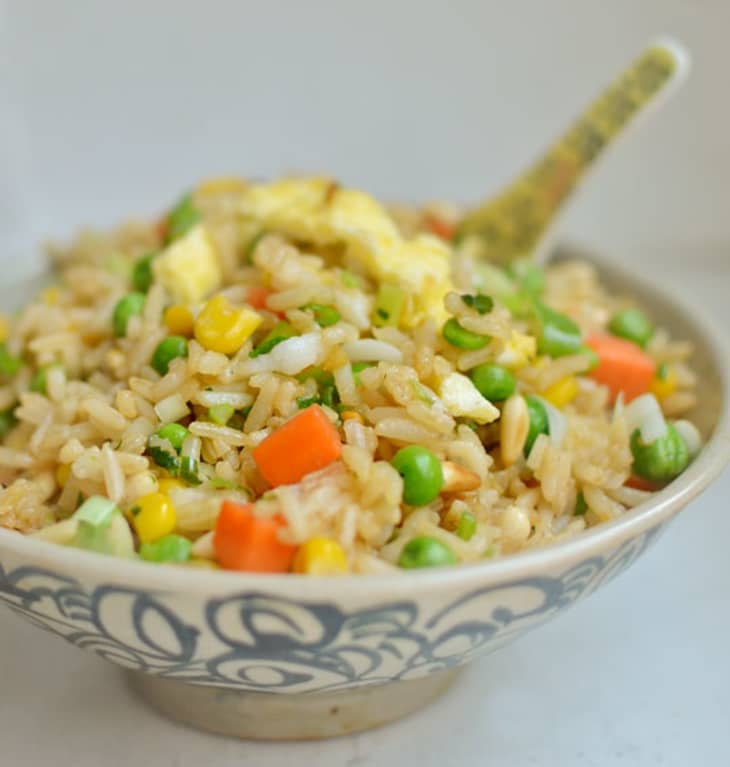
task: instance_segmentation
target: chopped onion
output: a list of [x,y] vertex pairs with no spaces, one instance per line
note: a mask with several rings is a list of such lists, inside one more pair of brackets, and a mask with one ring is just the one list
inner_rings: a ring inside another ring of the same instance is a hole
[[541,402],[545,409],[548,419],[549,436],[553,444],[557,447],[561,447],[567,432],[567,420],[564,414],[550,403],[541,397],[535,397]]
[[179,393],[176,393],[160,401],[156,404],[154,409],[160,420],[164,424],[176,422],[180,420],[189,414],[189,410],[185,400]]
[[211,391],[201,390],[195,396],[195,402],[208,408],[220,405],[229,405],[237,409],[245,408],[253,402],[253,395],[243,392]]
[[649,445],[667,433],[666,423],[661,408],[654,394],[647,393],[638,397],[625,407],[624,416],[629,434],[633,434],[634,430],[639,429],[642,442]]
[[702,438],[699,431],[695,425],[689,421],[683,419],[675,421],[673,425],[686,444],[691,457],[695,457],[700,450],[702,445]]
[[272,361],[272,369],[276,371],[290,375],[296,374],[308,367],[317,364],[324,351],[321,336],[317,331],[290,338],[277,344],[268,355]]
[[386,342],[375,339],[361,339],[344,344],[343,349],[347,355],[351,362],[377,362],[381,361],[393,363],[400,363],[403,359],[403,354],[398,348]]

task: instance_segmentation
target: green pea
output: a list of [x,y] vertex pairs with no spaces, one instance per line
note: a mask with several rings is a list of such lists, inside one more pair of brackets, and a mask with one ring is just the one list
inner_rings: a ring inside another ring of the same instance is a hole
[[588,510],[588,505],[585,499],[583,492],[581,491],[577,495],[574,513],[575,516],[583,516]]
[[249,357],[254,358],[269,353],[273,348],[283,341],[296,335],[295,329],[286,321],[279,321],[272,329],[262,340],[257,347],[250,352]]
[[411,445],[398,451],[391,462],[394,468],[400,473],[404,480],[403,500],[410,506],[423,506],[433,501],[440,493],[443,483],[443,474],[441,462],[431,451],[424,447],[416,445]]
[[688,466],[690,459],[689,451],[686,444],[680,434],[672,424],[667,424],[667,433],[649,444],[642,443],[638,429],[632,433],[630,443],[634,461],[633,470],[639,476],[650,481],[667,482],[679,475]]
[[178,452],[182,449],[182,446],[189,433],[188,429],[181,424],[175,423],[168,423],[160,428],[157,432],[157,436],[170,442],[173,448]]
[[44,366],[35,373],[29,384],[29,390],[39,394],[46,395],[47,391],[47,373],[50,368],[58,366],[58,362],[50,365]]
[[177,358],[186,358],[188,355],[188,344],[187,339],[181,336],[169,336],[162,341],[156,348],[151,361],[152,368],[160,375],[164,376],[168,371],[170,363]]
[[113,312],[113,322],[114,332],[116,337],[122,337],[126,336],[128,322],[132,316],[141,314],[143,310],[146,298],[143,293],[134,292],[127,295],[118,301]]
[[475,295],[467,294],[461,295],[461,299],[465,305],[476,310],[481,315],[491,312],[494,304],[493,300],[490,296],[479,293]]
[[420,536],[410,540],[403,549],[398,562],[400,567],[406,569],[416,569],[449,565],[457,563],[457,559],[452,550],[444,543],[436,538],[428,536]]
[[170,212],[168,216],[167,223],[166,242],[170,242],[183,236],[198,223],[201,218],[201,214],[195,207],[191,195],[189,194],[182,198],[174,208]]
[[5,343],[0,341],[0,375],[13,376],[19,371],[22,365],[22,360],[10,354]]
[[463,328],[455,318],[448,319],[442,329],[442,334],[445,340],[450,344],[460,349],[473,350],[481,349],[487,345],[491,339],[487,336],[475,333]]
[[616,313],[611,319],[608,326],[609,331],[614,335],[631,341],[644,348],[654,333],[654,325],[649,319],[641,310],[635,308],[631,308]]
[[472,538],[476,531],[477,527],[476,519],[472,513],[468,511],[464,511],[461,515],[456,531],[456,535],[463,540],[468,541]]
[[549,423],[546,409],[541,401],[533,396],[529,395],[525,397],[528,410],[529,420],[529,427],[528,434],[524,448],[524,455],[528,457],[535,441],[540,434],[549,434]]
[[208,415],[209,420],[218,425],[226,425],[234,414],[235,410],[233,406],[229,404],[218,404],[220,405],[215,405],[209,408]]
[[17,423],[14,413],[14,408],[12,408],[0,412],[0,439],[3,439],[14,427]]
[[322,327],[329,327],[337,323],[341,318],[340,312],[335,307],[321,304],[309,304],[302,307],[302,309],[312,311],[316,322]]
[[582,347],[581,331],[577,324],[568,317],[538,302],[535,302],[535,312],[539,323],[538,340],[538,352],[553,357],[558,357],[579,352]]
[[657,367],[656,374],[656,378],[661,381],[666,380],[669,374],[669,370],[670,370],[668,362],[663,362]]
[[139,550],[140,557],[144,560],[152,562],[185,562],[190,559],[192,547],[192,543],[186,538],[182,536],[173,534],[169,534],[151,543],[142,543]]
[[514,393],[516,386],[516,379],[505,367],[490,363],[485,363],[474,368],[470,371],[469,375],[473,383],[483,396],[491,401],[503,401]]
[[154,259],[158,255],[156,251],[143,256],[136,261],[132,270],[132,284],[136,292],[147,293],[153,282],[153,271],[152,267]]

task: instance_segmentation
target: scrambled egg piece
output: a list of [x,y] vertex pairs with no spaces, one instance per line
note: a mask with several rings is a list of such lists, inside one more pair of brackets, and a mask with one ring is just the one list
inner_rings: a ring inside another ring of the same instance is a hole
[[497,363],[508,368],[516,369],[527,365],[536,357],[537,351],[537,343],[536,338],[530,335],[513,330],[509,339],[505,344],[502,350],[496,358]]
[[441,383],[439,394],[448,412],[454,417],[468,417],[481,424],[491,423],[499,417],[500,411],[480,393],[469,378],[462,374],[454,372],[445,377]]
[[363,265],[369,274],[378,280],[394,283],[403,288],[412,298],[403,314],[402,323],[411,327],[429,315],[440,323],[447,317],[443,304],[443,296],[453,288],[450,275],[451,251],[447,245],[436,237],[422,235],[412,239],[405,239],[383,207],[372,197],[357,190],[339,188],[332,180],[324,178],[285,179],[267,184],[253,185],[241,198],[240,210],[244,217],[259,221],[264,228],[280,231],[296,239],[320,246],[343,244],[349,256]]
[[223,279],[217,249],[211,236],[203,224],[198,224],[182,237],[171,244],[153,261],[153,268],[156,279],[178,303],[198,304],[210,294],[221,287]]

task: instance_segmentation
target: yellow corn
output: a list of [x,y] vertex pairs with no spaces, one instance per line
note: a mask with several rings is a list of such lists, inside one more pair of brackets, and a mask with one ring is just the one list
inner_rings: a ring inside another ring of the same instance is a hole
[[666,374],[663,378],[655,377],[652,382],[650,388],[651,393],[659,400],[664,399],[673,393],[677,387],[677,377],[675,369],[670,366],[667,370]]
[[184,489],[186,486],[179,480],[171,478],[163,478],[158,481],[158,492],[167,495],[176,490]]
[[343,421],[354,420],[362,424],[365,422],[361,414],[356,411],[344,411],[340,414]]
[[4,342],[7,340],[9,328],[8,324],[8,320],[6,316],[0,314],[0,343]]
[[345,553],[340,544],[331,539],[323,538],[312,538],[299,548],[293,563],[293,569],[296,573],[312,575],[334,575],[347,573],[348,568],[347,559]]
[[542,392],[542,397],[557,408],[562,408],[574,399],[578,392],[578,383],[576,377],[571,375],[561,379]]
[[208,350],[226,354],[232,354],[238,351],[259,326],[263,318],[249,307],[237,308],[231,305],[223,295],[218,294],[207,302],[194,322],[194,329],[195,337],[202,346]]
[[332,371],[347,363],[349,359],[344,351],[340,348],[334,347],[322,364],[323,369],[330,371]]
[[42,300],[46,305],[53,306],[58,304],[60,297],[60,293],[59,288],[55,286],[51,286],[43,291],[41,295]]
[[185,305],[172,305],[165,310],[164,319],[165,324],[172,334],[189,337],[193,335],[194,325],[194,319],[190,310]]
[[167,495],[158,492],[145,495],[137,500],[131,510],[132,523],[142,543],[148,543],[153,542],[172,532],[175,528],[176,522],[176,514],[174,506]]
[[233,194],[245,192],[247,184],[244,179],[236,177],[217,177],[215,178],[207,179],[200,183],[197,188],[196,193],[203,196],[213,196],[225,194]]
[[70,476],[71,471],[69,464],[60,464],[57,468],[55,474],[56,481],[60,488],[64,488]]

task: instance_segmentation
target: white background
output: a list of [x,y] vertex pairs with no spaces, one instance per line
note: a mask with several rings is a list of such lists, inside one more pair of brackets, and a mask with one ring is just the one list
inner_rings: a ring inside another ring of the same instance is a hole
[[[324,170],[388,198],[473,200],[490,193],[532,158],[596,91],[654,35],[669,32],[684,40],[694,55],[694,77],[666,109],[616,150],[589,183],[560,226],[568,234],[636,264],[636,270],[680,287],[727,325],[730,233],[727,184],[730,168],[728,93],[730,4],[724,0],[511,0],[507,2],[224,2],[0,0],[0,280],[38,268],[40,260],[30,246],[46,236],[63,237],[81,223],[108,224],[127,214],[159,211],[201,176],[234,170],[255,177],[290,170]],[[730,763],[729,559],[730,519],[727,509],[729,476],[690,508],[632,571],[559,620],[473,667],[449,694],[430,709],[392,727],[349,739],[297,746],[244,744],[187,731],[152,714],[126,688],[115,670],[0,612],[0,764],[155,765],[342,765],[619,765],[718,766]]]

